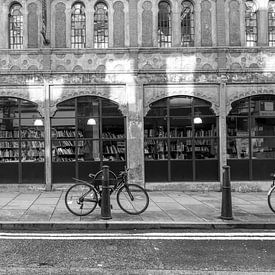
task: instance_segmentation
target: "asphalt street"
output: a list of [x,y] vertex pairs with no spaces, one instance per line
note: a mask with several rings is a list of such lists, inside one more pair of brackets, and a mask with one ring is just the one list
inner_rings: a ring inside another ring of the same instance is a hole
[[254,274],[274,274],[275,270],[275,232],[262,232],[217,232],[213,233],[205,232],[178,233],[174,232],[131,232],[113,233],[75,233],[23,233],[17,232],[0,233],[0,274]]

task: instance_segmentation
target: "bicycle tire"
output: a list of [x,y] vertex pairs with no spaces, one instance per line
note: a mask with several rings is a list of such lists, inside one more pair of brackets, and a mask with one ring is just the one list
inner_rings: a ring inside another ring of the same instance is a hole
[[[142,187],[136,184],[128,184],[124,185],[118,190],[117,195],[117,202],[120,208],[125,212],[132,215],[137,215],[143,213],[147,208],[149,204],[149,196],[146,190]],[[132,198],[129,197],[132,196]]]
[[[97,193],[96,193],[95,189],[91,185],[84,183],[77,183],[70,187],[67,191],[65,195],[65,204],[68,210],[73,214],[77,216],[85,216],[93,212],[97,205],[98,201]],[[79,199],[83,196],[83,201],[79,201]]]
[[275,214],[275,186],[274,186],[269,190],[268,195],[268,204],[272,212],[273,211]]

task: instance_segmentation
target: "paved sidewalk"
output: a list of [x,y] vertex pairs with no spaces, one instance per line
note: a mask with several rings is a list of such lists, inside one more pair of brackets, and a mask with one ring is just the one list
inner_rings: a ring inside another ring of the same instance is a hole
[[52,230],[81,229],[97,230],[108,229],[166,229],[170,228],[185,229],[214,229],[237,228],[246,228],[275,229],[275,214],[268,208],[266,192],[254,192],[246,193],[232,192],[233,220],[223,220],[220,218],[221,212],[221,204],[222,192],[189,192],[167,191],[153,191],[149,192],[150,202],[148,209],[140,215],[134,216],[124,213],[112,199],[112,219],[108,220],[101,219],[101,213],[99,207],[91,214],[85,217],[77,217],[70,213],[66,208],[64,201],[65,192],[61,190],[57,191],[12,191],[9,190],[0,192],[0,230],[17,229]]

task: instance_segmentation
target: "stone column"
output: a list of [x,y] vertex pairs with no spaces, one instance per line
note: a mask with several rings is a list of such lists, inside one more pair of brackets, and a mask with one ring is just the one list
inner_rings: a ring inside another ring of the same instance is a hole
[[130,169],[129,178],[129,182],[138,184],[144,187],[144,144],[143,137],[144,139],[143,120],[143,97],[142,86],[138,85],[134,83],[126,84],[126,90],[128,106],[127,128],[127,165]]
[[220,104],[219,113],[219,145],[220,151],[219,149],[220,169],[220,182],[222,186],[222,184],[223,166],[227,164],[227,159],[226,140],[227,135],[226,126],[226,85],[224,82],[220,83],[219,98],[219,106]]
[[50,86],[49,84],[46,80],[44,85],[45,99],[45,107],[44,120],[45,150],[45,180],[46,190],[49,191],[52,189],[52,170],[51,149],[51,133],[50,112]]

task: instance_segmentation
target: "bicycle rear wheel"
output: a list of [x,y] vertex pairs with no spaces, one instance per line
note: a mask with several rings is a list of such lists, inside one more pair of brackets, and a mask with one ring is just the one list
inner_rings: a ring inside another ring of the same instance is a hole
[[149,197],[145,189],[138,185],[134,184],[127,184],[118,190],[117,197],[117,202],[120,208],[127,213],[133,215],[137,215],[143,213],[147,208],[149,204]]
[[68,210],[75,215],[80,216],[84,216],[89,214],[94,211],[98,202],[98,199],[97,194],[95,190],[91,185],[83,183],[79,183],[70,187],[67,191],[65,195],[65,204]]
[[271,210],[275,213],[275,186],[274,186],[269,190],[268,195],[268,204]]

